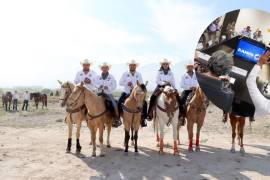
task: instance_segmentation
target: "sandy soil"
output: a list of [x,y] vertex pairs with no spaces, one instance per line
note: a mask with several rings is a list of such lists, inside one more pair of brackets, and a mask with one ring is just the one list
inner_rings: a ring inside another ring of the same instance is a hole
[[164,155],[159,155],[154,136],[152,123],[148,123],[148,127],[144,128],[139,131],[139,146],[140,154],[135,157],[132,146],[128,156],[124,156],[122,145],[124,136],[123,127],[112,130],[111,141],[112,148],[106,148],[106,157],[91,157],[91,146],[89,145],[90,135],[85,123],[82,128],[81,135],[82,155],[75,155],[75,134],[73,140],[72,154],[65,153],[67,137],[67,127],[63,120],[64,115],[64,111],[55,104],[49,104],[49,109],[43,110],[36,110],[32,109],[28,112],[5,113],[1,108],[0,111],[0,179],[73,179],[137,179],[218,179],[270,179],[270,117],[256,120],[251,129],[247,122],[244,139],[246,154],[243,158],[238,151],[238,146],[235,154],[230,153],[231,132],[229,124],[225,124],[221,123],[221,111],[213,106],[209,107],[205,123],[201,135],[201,152],[187,152],[187,133],[186,128],[181,128],[181,143],[180,148],[181,152],[179,156],[173,156],[171,147],[172,143],[172,131],[171,127],[166,129],[166,146]]

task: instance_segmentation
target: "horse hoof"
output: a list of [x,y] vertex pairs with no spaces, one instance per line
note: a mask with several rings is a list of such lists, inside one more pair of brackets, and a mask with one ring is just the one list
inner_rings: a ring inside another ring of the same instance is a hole
[[161,155],[165,154],[164,153],[164,152],[160,150],[159,153]]
[[177,144],[177,145],[181,145],[180,142],[180,140]]
[[71,151],[70,150],[66,150],[66,153],[70,153]]
[[96,153],[94,153],[93,152],[92,157],[96,157]]
[[105,154],[100,154],[100,157],[105,157]]
[[192,147],[189,147],[188,150],[189,152],[193,152],[194,151]]
[[231,153],[235,153],[235,149],[233,147],[230,151]]
[[243,157],[245,155],[245,151],[244,148],[242,148],[240,149],[240,153]]
[[92,142],[90,142],[89,145],[92,145]]
[[172,154],[175,156],[179,155],[179,151],[176,151]]
[[160,145],[161,144],[157,143],[156,147],[160,147]]
[[108,143],[107,148],[111,148],[111,145],[109,144]]
[[200,152],[200,147],[196,147],[195,150],[196,152]]

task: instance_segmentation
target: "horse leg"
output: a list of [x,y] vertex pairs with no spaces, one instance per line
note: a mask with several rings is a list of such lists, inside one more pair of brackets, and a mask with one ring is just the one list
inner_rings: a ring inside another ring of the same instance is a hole
[[96,131],[97,131],[95,127],[90,127],[91,131],[90,129],[91,134],[92,148],[93,152],[92,153],[92,157],[96,157]]
[[163,152],[164,144],[164,140],[163,142],[164,136],[164,128],[165,124],[163,123],[164,124],[160,123],[160,148],[159,153],[162,154],[163,154],[164,150]]
[[110,148],[111,147],[110,140],[110,136],[112,125],[113,124],[109,123],[107,125],[107,147]]
[[188,151],[191,152],[193,151],[193,127],[194,123],[189,122],[188,120],[187,123],[187,129],[188,133],[189,143]]
[[157,142],[156,146],[159,147],[160,147],[160,142],[159,129],[158,123],[156,119],[154,121],[155,125],[154,123],[155,127],[156,135],[156,142]]
[[231,152],[234,153],[235,153],[235,142],[236,132],[236,128],[237,120],[234,118],[230,117],[230,121],[232,129],[232,143]]
[[72,142],[72,125],[73,127],[72,122],[70,116],[71,116],[70,114],[67,118],[68,130],[68,141],[66,151],[68,154],[71,150]]
[[195,144],[196,146],[195,151],[199,152],[200,150],[200,141],[199,143],[200,139],[200,132],[202,125],[201,123],[197,123],[197,127],[196,138]]
[[177,140],[179,146],[180,144],[180,129],[181,127],[178,123],[177,126]]
[[103,143],[103,138],[104,124],[102,123],[100,123],[99,130],[99,135],[100,149],[100,156],[103,157],[105,156],[105,151]]
[[130,138],[129,131],[125,130],[125,151],[127,154],[128,150],[129,140]]
[[179,137],[178,126],[178,122],[177,120],[175,124],[173,124],[173,140],[174,138],[173,147],[173,155],[178,155],[179,153],[177,145],[177,139],[179,138],[178,135]]
[[239,119],[238,131],[240,143],[240,151],[241,155],[243,155],[244,157],[245,152],[243,142],[244,129],[245,123],[245,118],[243,117],[240,118],[242,119]]
[[76,123],[77,126],[76,139],[77,137],[76,142],[76,153],[80,153],[81,151],[81,147],[79,139],[80,139],[80,132],[82,120],[80,119],[78,119]]
[[136,130],[134,136],[135,145],[134,143],[135,153],[138,153],[137,141],[138,139],[138,130]]

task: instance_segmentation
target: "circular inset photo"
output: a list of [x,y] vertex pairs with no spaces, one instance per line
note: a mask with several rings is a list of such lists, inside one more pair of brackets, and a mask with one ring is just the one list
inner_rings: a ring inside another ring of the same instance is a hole
[[265,103],[270,101],[270,84],[269,86],[270,76],[269,54],[270,46],[270,14],[261,10],[247,9],[240,9],[229,12],[213,21],[206,28],[200,38],[196,49],[194,61],[196,69],[197,78],[201,88],[210,101],[212,102],[226,113],[231,112],[236,115],[254,119],[254,114],[261,115],[269,111],[265,106]]

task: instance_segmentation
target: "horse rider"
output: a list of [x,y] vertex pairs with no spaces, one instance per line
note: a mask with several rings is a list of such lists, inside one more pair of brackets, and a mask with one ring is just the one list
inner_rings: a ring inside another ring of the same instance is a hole
[[[170,64],[171,62],[166,59],[164,59],[160,61],[161,68],[159,69],[156,77],[156,83],[157,85],[155,89],[150,98],[150,103],[148,111],[148,119],[153,119],[153,111],[156,104],[157,97],[162,93],[162,88],[163,88],[167,85],[169,85],[176,89],[174,75],[170,68]],[[179,96],[177,95],[178,96],[177,99],[179,99]]]
[[[141,75],[142,74],[135,70],[139,64],[134,60],[132,60],[127,63],[129,67],[129,71],[124,72],[119,82],[119,85],[124,87],[124,93],[123,91],[119,99],[118,104],[119,114],[121,114],[123,112],[122,105],[130,94],[134,86],[135,86],[138,80],[139,83],[143,83],[143,80]],[[147,125],[145,121],[145,120],[147,117],[147,103],[148,102],[144,101],[143,106],[141,122],[141,127],[146,127]]]
[[115,78],[109,72],[110,67],[111,69],[111,65],[110,65],[105,62],[99,66],[102,72],[100,73],[102,74],[97,76],[97,80],[98,94],[103,96],[105,98],[105,102],[106,106],[113,115],[114,116],[113,127],[117,127],[121,125],[122,123],[119,118],[118,108],[116,100],[113,97],[112,92],[116,89],[117,85]]
[[16,90],[15,91],[12,95],[13,99],[13,111],[19,111],[17,110],[18,104],[18,102],[19,96]]
[[181,78],[180,86],[182,90],[182,91],[179,103],[180,105],[180,113],[181,111],[180,123],[181,121],[183,126],[185,123],[186,112],[185,107],[187,99],[190,93],[198,87],[198,83],[195,72],[194,71],[194,64],[192,63],[188,63],[186,66],[186,71]]
[[86,59],[82,61],[81,60],[81,64],[83,69],[81,71],[77,72],[74,82],[76,84],[78,84],[82,82],[84,83],[86,88],[91,91],[96,92],[97,90],[96,86],[96,82],[97,74],[92,70],[90,70],[90,66],[92,65],[92,62],[87,59]]
[[24,95],[23,96],[23,104],[22,111],[25,111],[23,110],[27,111],[28,107],[28,104],[30,100],[30,95],[28,91],[25,91]]

